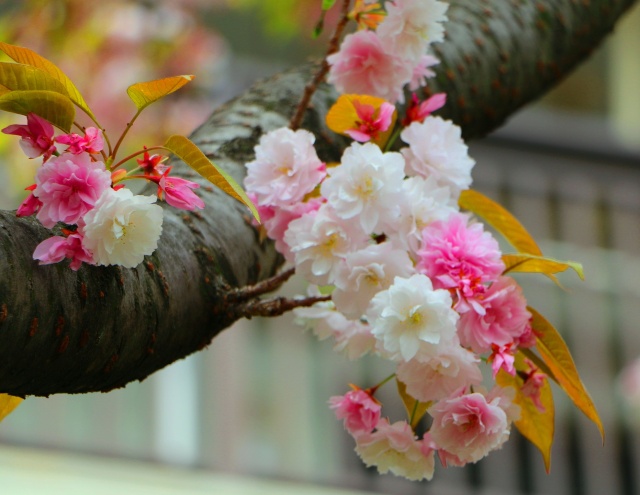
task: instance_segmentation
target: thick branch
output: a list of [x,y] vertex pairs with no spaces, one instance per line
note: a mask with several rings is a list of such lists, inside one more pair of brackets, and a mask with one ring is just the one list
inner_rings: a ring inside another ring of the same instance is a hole
[[435,46],[435,53],[442,62],[438,68],[436,81],[429,84],[429,92],[445,91],[449,96],[447,104],[440,115],[451,119],[463,127],[463,134],[466,139],[482,137],[498,127],[516,110],[542,95],[569,73],[578,64],[586,58],[613,29],[618,19],[636,0],[451,0],[446,41]]
[[[74,273],[64,264],[40,267],[30,258],[35,246],[50,234],[32,219],[17,219],[13,212],[0,212],[0,391],[20,396],[105,391],[145,377],[172,362],[208,345],[213,337],[243,315],[252,301],[237,297],[236,288],[256,283],[274,274],[281,261],[270,243],[261,243],[245,209],[237,202],[203,183],[202,195],[208,207],[199,214],[166,209],[164,229],[157,252],[136,269],[85,267]],[[598,43],[633,0],[457,0],[451,4],[448,42],[441,45],[442,64],[435,87],[450,94],[447,112],[464,127],[466,136],[479,136],[492,130],[521,105],[540,95]],[[241,181],[245,162],[252,159],[252,149],[263,132],[287,125],[311,72],[308,66],[259,84],[239,98],[217,110],[191,137],[212,159]],[[340,142],[325,130],[322,118],[334,96],[327,87],[321,86],[302,125],[316,133],[319,152],[324,160],[337,160]],[[191,180],[199,180],[182,164],[174,167]]]

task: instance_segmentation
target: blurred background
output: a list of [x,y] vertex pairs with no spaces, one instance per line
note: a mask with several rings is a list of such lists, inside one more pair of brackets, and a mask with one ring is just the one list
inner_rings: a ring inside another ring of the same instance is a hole
[[[553,322],[565,336],[608,432],[604,448],[597,430],[556,390],[556,435],[550,475],[546,475],[539,453],[515,433],[502,450],[467,468],[438,469],[432,483],[411,483],[365,469],[355,454],[351,440],[326,405],[328,397],[345,392],[350,381],[367,387],[387,375],[389,370],[374,359],[351,362],[293,324],[290,317],[239,323],[215,339],[210,348],[175,364],[144,381],[107,394],[30,398],[0,425],[0,485],[5,494],[90,494],[115,493],[327,494],[366,493],[462,495],[473,494],[628,495],[640,493],[640,339],[640,96],[640,9],[636,8],[619,26],[614,36],[557,89],[519,114],[489,138],[469,145],[476,161],[473,186],[508,206],[532,233],[548,256],[583,262],[587,281],[563,276],[564,292],[539,276],[519,278],[531,304]],[[196,74],[194,82],[159,105],[148,108],[128,139],[137,146],[155,144],[171,133],[189,133],[219,104],[246,88],[253,80],[298,63],[324,50],[323,40],[312,40],[310,33],[318,17],[320,0],[160,0],[156,1],[0,0],[0,39],[31,48],[56,63],[70,75],[111,135],[116,136],[134,110],[124,92],[131,83],[177,74]],[[35,172],[11,138],[0,140],[0,207],[16,208]],[[294,280],[286,290],[298,294],[304,288]],[[18,121],[2,115],[1,127]]]

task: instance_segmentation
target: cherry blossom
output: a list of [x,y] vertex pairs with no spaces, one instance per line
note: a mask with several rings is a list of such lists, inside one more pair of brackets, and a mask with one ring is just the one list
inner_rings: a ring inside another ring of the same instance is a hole
[[158,198],[164,200],[173,207],[191,211],[197,209],[203,209],[205,205],[203,200],[196,195],[193,191],[201,186],[195,182],[176,177],[172,177],[168,176],[170,168],[158,178]]
[[441,186],[449,186],[456,198],[460,191],[467,189],[472,182],[471,171],[476,162],[468,156],[468,146],[462,141],[460,128],[451,122],[435,116],[428,116],[422,123],[414,122],[403,130],[400,136],[403,141],[409,144],[409,148],[405,148],[401,150],[407,165],[405,170],[408,175],[433,176]]
[[34,184],[24,189],[30,191],[29,195],[25,199],[20,205],[17,210],[16,216],[20,217],[29,216],[37,212],[42,206],[42,202],[38,198],[34,196],[33,191],[38,185]]
[[446,12],[449,4],[435,0],[393,0],[385,4],[387,15],[377,28],[377,33],[389,51],[402,57],[414,60],[419,59],[426,51],[428,44],[441,41],[444,37],[444,31],[443,22],[447,21]]
[[34,251],[32,259],[39,260],[41,265],[57,263],[66,258],[71,259],[70,268],[75,271],[79,269],[82,263],[93,264],[93,258],[92,253],[85,248],[82,241],[82,235],[79,233],[73,233],[67,237],[55,236],[46,239],[39,244]]
[[368,467],[375,466],[379,473],[383,474],[390,471],[394,474],[412,480],[432,479],[435,466],[433,450],[425,447],[423,440],[418,440],[408,423],[401,420],[390,425],[388,419],[384,418],[379,421],[375,432],[367,434],[356,435],[356,451]]
[[57,157],[53,157],[42,165],[36,173],[36,187],[32,193],[43,203],[37,214],[37,218],[46,228],[51,228],[58,222],[63,222],[67,224],[76,224],[85,213],[92,209],[98,199],[111,185],[111,175],[105,168],[104,163],[97,161],[92,161],[88,154],[77,155],[65,153]]
[[4,134],[16,135],[21,137],[19,144],[24,153],[30,158],[35,158],[42,155],[44,161],[48,160],[56,150],[53,139],[54,135],[54,129],[51,123],[39,116],[33,113],[27,113],[27,125],[11,125],[1,130]]
[[406,385],[407,392],[413,397],[421,401],[425,402],[443,399],[448,397],[458,390],[473,385],[479,385],[482,381],[482,374],[478,365],[480,359],[473,353],[461,347],[456,339],[448,345],[443,346],[435,356],[429,358],[425,361],[415,359],[399,362],[397,370],[397,378]]
[[100,265],[117,264],[127,268],[132,268],[141,263],[145,255],[151,255],[156,248],[162,229],[163,212],[161,207],[155,204],[156,197],[135,195],[128,189],[113,190],[109,188],[100,197],[93,208],[83,217],[84,223],[80,230],[84,236],[83,245],[87,250],[93,253],[95,264]]
[[367,316],[371,324],[373,334],[379,341],[382,352],[387,354],[390,359],[400,359],[407,361],[415,357],[420,360],[425,360],[438,354],[438,346],[446,345],[452,342],[456,334],[457,313],[451,309],[452,302],[448,291],[433,289],[430,279],[423,274],[415,274],[408,278],[396,277],[389,289],[377,293],[372,300]]
[[[461,213],[454,213],[447,220],[434,222],[423,229],[423,243],[418,255],[417,270],[429,276],[435,287],[455,290],[458,297],[456,308],[462,312],[468,310],[471,304],[477,311],[482,312],[482,305],[473,296],[485,293],[486,288],[484,284],[497,280],[504,268],[498,243],[489,232],[485,232],[482,223],[469,222],[469,217]],[[468,345],[463,338],[463,345]]]
[[351,435],[355,435],[372,432],[379,422],[381,408],[380,404],[371,397],[367,392],[356,387],[355,389],[347,393],[343,396],[334,396],[329,399],[330,406],[335,412],[337,419],[343,419],[345,428]]
[[366,232],[370,233],[382,230],[386,224],[394,222],[399,215],[398,205],[403,179],[404,161],[399,153],[391,152],[383,153],[378,146],[371,143],[353,143],[344,153],[340,165],[331,169],[328,178],[321,184],[321,192],[340,218],[345,220],[355,218]]
[[473,303],[473,310],[463,313],[458,326],[460,339],[463,345],[470,347],[475,351],[480,353],[492,350],[492,345],[504,346],[518,342],[523,335],[529,335],[531,314],[527,309],[527,305],[521,289],[514,279],[510,277],[501,277],[493,283],[483,296]]
[[81,136],[74,133],[61,135],[55,138],[55,141],[59,143],[68,145],[66,152],[77,155],[83,153],[96,154],[103,150],[104,145],[102,136],[97,128],[89,127],[85,131],[85,135]]
[[434,420],[430,432],[432,438],[441,450],[453,455],[460,463],[475,462],[486,456],[490,451],[500,448],[510,435],[510,427],[505,410],[499,406],[499,398],[489,402],[482,393],[475,393],[458,394],[438,402],[428,410]]
[[390,243],[382,243],[367,246],[360,250],[349,253],[345,256],[345,262],[338,267],[334,283],[336,288],[332,294],[332,298],[338,310],[348,317],[353,319],[361,317],[375,294],[389,287],[396,276],[403,277],[408,277],[414,273],[413,264],[406,251],[393,248]]
[[313,146],[315,138],[310,132],[303,130],[293,131],[287,128],[281,128],[263,135],[255,149],[256,156],[254,160],[246,164],[247,174],[244,183],[247,189],[255,194],[260,204],[276,205],[291,204],[301,201],[305,195],[312,191],[326,175],[326,167],[319,159]]
[[331,65],[327,80],[336,87],[339,92],[344,93],[366,94],[382,98],[390,102],[403,101],[402,87],[412,79],[414,64],[386,50],[385,44],[374,31],[363,30],[346,36],[338,52],[327,57],[327,62]]

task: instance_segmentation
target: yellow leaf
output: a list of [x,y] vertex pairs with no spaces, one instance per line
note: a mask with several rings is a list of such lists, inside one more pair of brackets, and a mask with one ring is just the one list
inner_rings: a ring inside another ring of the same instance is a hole
[[499,232],[520,252],[538,256],[542,256],[542,253],[535,241],[518,220],[509,212],[503,207],[489,198],[478,192],[473,190],[466,190],[461,193],[459,200],[459,206],[462,208],[472,212],[482,218]]
[[407,393],[405,384],[396,378],[397,389],[405,407],[410,424],[413,429],[417,426],[431,404],[430,402],[424,403],[418,401]]
[[[501,369],[496,378],[496,382],[503,387],[511,386],[516,389],[515,403],[520,407],[520,419],[514,423],[522,435],[538,448],[542,455],[547,473],[550,471],[551,461],[551,451],[554,435],[554,420],[555,412],[552,391],[547,379],[540,390],[540,401],[545,411],[539,410],[531,398],[522,393],[523,379],[517,375],[513,376]],[[521,356],[516,355],[516,369],[521,371],[526,369]]]
[[[328,127],[333,131],[339,134],[346,135],[346,131],[353,130],[358,128],[363,119],[358,114],[357,105],[369,106],[374,109],[374,118],[377,118],[378,114],[383,103],[389,103],[384,99],[367,95],[346,94],[340,96],[328,112],[326,116],[326,122]],[[383,149],[390,137],[394,127],[397,114],[394,110],[391,122],[387,130],[377,135],[372,141]]]
[[89,108],[79,91],[67,76],[53,63],[29,49],[2,42],[0,42],[0,50],[16,62],[34,67],[43,71],[62,84],[72,102],[73,102],[95,121],[95,117]]
[[258,212],[255,206],[247,196],[244,191],[231,176],[211,162],[197,146],[186,137],[177,135],[173,135],[165,142],[164,147],[176,155],[202,176],[221,189],[226,193],[246,205],[251,211],[256,220],[260,221]]
[[0,394],[0,422],[13,411],[23,400],[22,398],[16,397],[6,394]]
[[532,327],[537,338],[537,348],[542,358],[553,374],[557,382],[573,402],[598,428],[604,441],[604,429],[594,404],[590,396],[581,380],[568,347],[559,333],[550,323],[533,308],[528,308],[532,315]]
[[73,104],[69,98],[53,91],[12,91],[0,95],[0,110],[6,111],[23,115],[30,113],[34,113],[51,123],[65,132],[70,132],[75,116],[75,109]]
[[506,254],[501,257],[505,264],[506,268],[504,273],[513,272],[522,272],[552,274],[562,272],[570,268],[574,270],[583,281],[584,279],[583,267],[580,263],[569,261],[561,261],[553,259],[524,253],[525,254]]
[[68,92],[62,83],[40,69],[27,65],[16,63],[0,62],[0,84],[12,91],[19,90],[44,90],[56,92],[68,97]]
[[193,80],[195,76],[191,75],[181,75],[145,82],[137,83],[131,86],[127,89],[127,93],[138,109],[141,110],[156,101],[174,92]]

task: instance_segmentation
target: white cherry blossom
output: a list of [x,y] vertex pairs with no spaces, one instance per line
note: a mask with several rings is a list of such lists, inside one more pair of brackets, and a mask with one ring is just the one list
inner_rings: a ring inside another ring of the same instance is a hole
[[448,291],[440,289],[434,290],[430,278],[420,273],[407,278],[396,277],[393,284],[387,289],[376,294],[372,300],[367,315],[371,325],[373,334],[378,340],[381,353],[390,359],[401,359],[407,361],[414,358],[426,360],[430,356],[438,355],[439,346],[448,345],[456,336],[456,326],[459,316],[451,307],[452,301]]
[[343,219],[356,219],[367,233],[381,232],[386,225],[395,221],[399,214],[398,203],[404,176],[404,161],[401,155],[395,152],[383,153],[378,146],[372,143],[354,143],[344,151],[341,164],[331,169],[328,178],[321,184],[321,193],[335,210],[337,215]]

